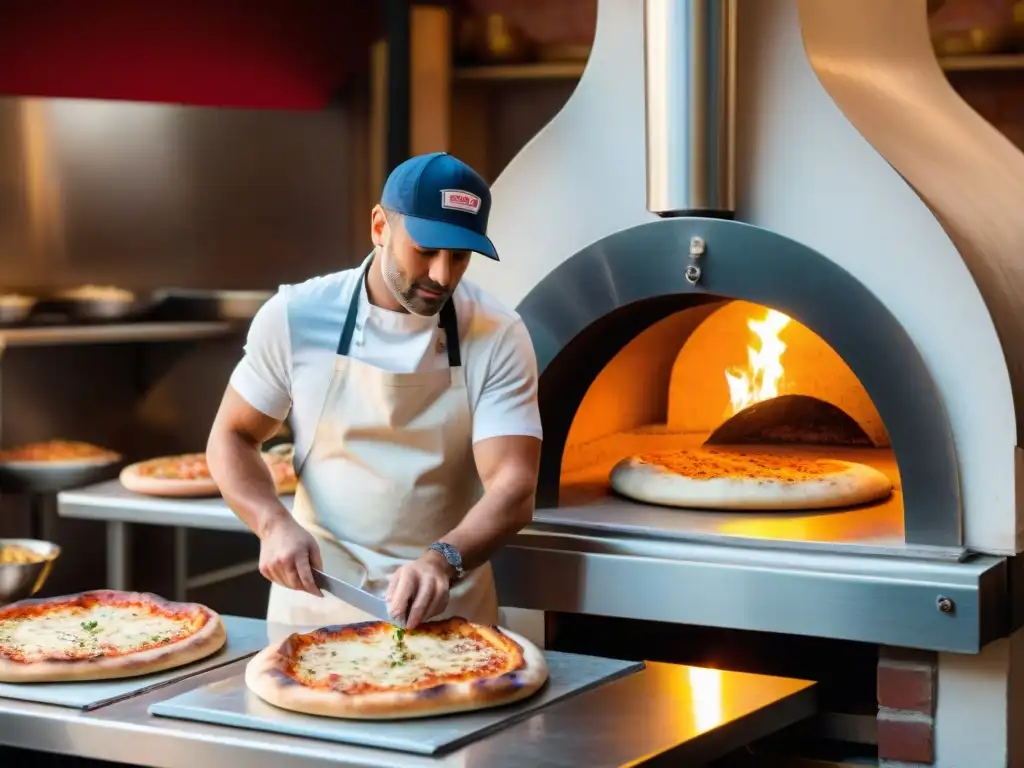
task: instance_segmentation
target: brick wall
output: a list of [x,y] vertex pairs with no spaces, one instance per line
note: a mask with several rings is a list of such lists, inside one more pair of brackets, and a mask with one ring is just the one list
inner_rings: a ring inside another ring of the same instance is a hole
[[878,753],[883,766],[930,765],[934,764],[934,721],[936,701],[938,656],[935,652],[883,647],[880,651],[877,673],[878,720],[877,725]]

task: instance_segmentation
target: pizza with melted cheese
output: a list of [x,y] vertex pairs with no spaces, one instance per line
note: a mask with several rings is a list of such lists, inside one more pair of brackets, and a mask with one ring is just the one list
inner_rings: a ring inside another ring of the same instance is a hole
[[[211,475],[205,453],[188,453],[154,458],[134,463],[124,468],[120,474],[120,483],[128,490],[145,495],[169,497],[214,497],[220,494],[219,488]],[[292,454],[282,451],[272,451],[260,454],[270,470],[278,494],[294,493],[297,485],[297,478],[294,468]]]
[[874,502],[888,498],[892,492],[892,483],[884,473],[867,465],[834,459],[809,458],[738,449],[699,448],[629,456],[615,465],[610,476],[611,487],[622,495],[641,502],[677,507],[728,510],[788,510],[834,508]]
[[190,453],[158,457],[134,463],[124,468],[120,474],[120,483],[128,490],[145,495],[179,497],[207,497],[219,495],[219,490],[209,471],[205,453]]
[[167,601],[153,594],[100,590],[59,597],[25,600],[0,608],[0,682],[49,682],[97,680],[140,676],[186,665],[215,653],[224,646],[227,636],[221,617],[209,608],[198,604]]
[[294,634],[257,654],[247,665],[245,680],[249,689],[266,702],[284,709],[323,716],[358,719],[392,719],[426,717],[496,706],[520,700],[536,693],[548,679],[548,668],[542,652],[526,639],[504,630],[455,618],[425,623],[408,632],[389,623],[375,621],[319,629],[306,634]]
[[49,464],[94,463],[100,464],[117,462],[121,458],[119,453],[86,442],[56,439],[52,440],[29,443],[0,451],[0,464],[26,464],[30,463]]

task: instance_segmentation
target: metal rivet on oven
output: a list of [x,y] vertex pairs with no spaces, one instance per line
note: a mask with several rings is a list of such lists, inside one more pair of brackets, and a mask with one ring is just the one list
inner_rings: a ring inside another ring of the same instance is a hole
[[947,613],[952,613],[955,609],[955,602],[950,598],[943,596],[939,596],[936,601],[936,606],[940,612]]
[[692,237],[690,243],[689,253],[691,257],[697,257],[704,254],[705,250],[705,240],[700,237]]
[[696,285],[702,275],[701,268],[695,265],[690,265],[685,268],[684,275],[685,279],[692,285]]

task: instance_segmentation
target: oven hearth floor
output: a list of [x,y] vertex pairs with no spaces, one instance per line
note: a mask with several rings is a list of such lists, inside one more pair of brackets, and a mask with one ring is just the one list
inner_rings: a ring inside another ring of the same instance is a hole
[[669,433],[665,427],[653,426],[610,436],[565,449],[559,507],[536,509],[534,520],[539,525],[653,538],[744,546],[787,548],[947,560],[962,559],[963,550],[908,545],[904,542],[903,503],[897,467],[891,449],[858,448],[767,446],[758,450],[811,457],[826,457],[858,462],[875,467],[887,475],[894,484],[894,494],[883,503],[861,507],[830,510],[755,512],[725,512],[664,507],[637,503],[614,494],[609,487],[608,476],[616,461],[638,452],[700,446],[707,435]]

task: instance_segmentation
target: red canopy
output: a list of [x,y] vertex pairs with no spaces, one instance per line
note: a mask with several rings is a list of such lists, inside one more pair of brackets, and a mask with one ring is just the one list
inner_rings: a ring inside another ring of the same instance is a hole
[[322,109],[338,89],[367,70],[369,45],[382,34],[381,3],[369,0],[180,0],[0,0],[0,95],[115,99],[248,108]]

